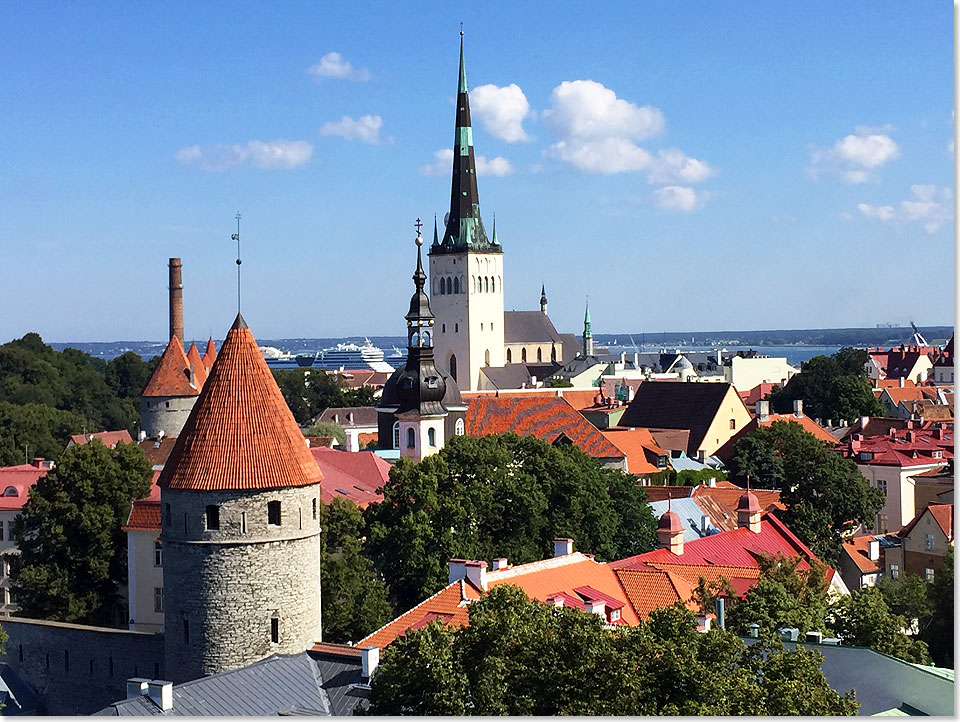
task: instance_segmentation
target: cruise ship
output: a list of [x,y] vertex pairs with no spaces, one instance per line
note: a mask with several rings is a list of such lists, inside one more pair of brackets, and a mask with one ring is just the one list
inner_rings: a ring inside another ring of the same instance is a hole
[[264,355],[268,366],[272,368],[315,368],[329,370],[347,370],[368,369],[392,374],[396,366],[405,361],[405,356],[396,350],[390,357],[390,361],[385,360],[384,351],[374,345],[366,338],[361,346],[355,343],[339,343],[335,346],[311,354],[307,353],[294,356],[288,353],[277,355]]

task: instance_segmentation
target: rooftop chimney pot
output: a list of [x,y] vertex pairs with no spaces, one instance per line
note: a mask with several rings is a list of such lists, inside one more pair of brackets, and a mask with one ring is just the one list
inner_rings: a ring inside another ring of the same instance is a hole
[[557,557],[569,555],[573,553],[573,539],[569,538],[555,538],[553,543],[554,545],[554,557]]
[[149,679],[137,677],[127,679],[126,684],[126,691],[127,699],[135,698],[144,695],[148,694]]
[[362,677],[369,681],[376,669],[379,663],[379,647],[373,645],[369,645],[361,648]]
[[166,680],[152,680],[148,682],[148,694],[151,700],[163,711],[170,711],[173,707],[173,683]]
[[508,564],[507,558],[498,558],[493,560],[493,571],[501,570],[507,568]]

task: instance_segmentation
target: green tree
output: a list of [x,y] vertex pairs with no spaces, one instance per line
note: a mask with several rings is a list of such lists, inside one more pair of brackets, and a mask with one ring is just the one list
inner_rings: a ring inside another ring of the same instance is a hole
[[121,444],[111,450],[96,439],[86,444],[72,446],[63,453],[56,467],[34,485],[15,525],[15,535],[21,554],[12,572],[22,616],[70,622],[110,623],[115,609],[119,585],[126,583],[127,560],[126,539],[121,527],[126,520],[133,500],[143,497],[149,492],[153,467],[136,444]]
[[364,523],[362,513],[352,501],[335,497],[330,505],[322,505],[321,520],[323,553],[321,559],[322,624],[325,640],[335,642],[355,641],[376,630],[393,617],[393,610],[388,600],[388,590],[381,576],[375,571],[371,562],[362,555],[365,540],[362,535]]
[[781,489],[780,499],[787,508],[781,518],[821,559],[829,563],[836,563],[840,554],[843,535],[862,524],[871,529],[878,511],[883,507],[884,497],[880,490],[869,486],[853,461],[841,457],[796,422],[775,421],[768,426],[760,426],[737,443],[731,465],[734,475],[743,482],[748,474],[755,487]]
[[571,445],[553,446],[535,438],[504,434],[479,438],[455,437],[437,454],[431,455],[416,465],[403,458],[392,468],[382,503],[369,505],[365,514],[370,531],[369,554],[388,582],[396,608],[406,609],[447,584],[447,561],[452,558],[489,559],[503,556],[518,564],[550,557],[554,537],[572,537],[579,550],[609,561],[652,549],[657,524],[634,477],[606,468]]
[[329,374],[319,369],[273,369],[272,372],[285,399],[298,424],[305,425],[329,407],[346,407],[369,406],[374,403],[373,390],[367,386],[357,389],[345,389],[340,374]]
[[697,633],[694,615],[680,605],[653,612],[648,622],[632,628],[605,629],[599,616],[528,600],[522,590],[503,584],[469,607],[470,626],[456,630],[435,621],[388,646],[372,682],[369,714],[543,715],[694,715],[855,714],[859,707],[852,692],[842,696],[830,689],[819,667],[823,656],[803,649],[787,652],[778,643],[761,641],[748,647],[731,632],[717,628],[705,634]]
[[864,367],[867,361],[866,350],[843,347],[831,357],[817,356],[807,362],[800,373],[793,376],[782,389],[774,389],[770,396],[773,408],[782,414],[791,410],[793,400],[803,400],[806,414],[812,417],[837,422],[841,420],[852,421],[861,416],[878,416],[883,414],[882,407],[872,392]]
[[831,606],[829,621],[835,632],[846,644],[868,647],[913,663],[930,664],[931,657],[926,643],[912,638],[903,632],[909,625],[904,617],[893,614],[885,602],[881,591],[873,587],[864,587],[840,598]]
[[303,431],[304,436],[311,436],[333,437],[338,442],[341,447],[345,447],[346,443],[346,431],[342,426],[332,421],[319,421]]
[[930,622],[934,613],[934,608],[930,590],[930,584],[917,575],[904,574],[895,579],[884,577],[878,580],[875,587],[882,595],[884,600],[892,613],[904,617],[911,626],[915,623],[918,630],[922,633]]
[[929,594],[933,608],[930,622],[921,636],[927,642],[934,662],[939,666],[954,668],[954,550],[951,546],[944,558],[942,565],[929,589]]
[[43,404],[29,403],[19,405],[0,400],[0,467],[24,463],[34,457],[43,457],[47,459],[58,459],[70,436],[90,428],[90,423],[82,416],[73,412],[60,410]]
[[760,567],[760,578],[743,599],[732,606],[727,616],[727,627],[742,635],[749,634],[750,624],[757,623],[760,628],[760,635],[765,638],[777,638],[779,628],[796,627],[803,633],[810,631],[826,632],[827,595],[828,583],[825,576],[825,568],[815,562],[808,569],[798,569],[802,559],[798,557],[789,558],[762,556],[758,559]]

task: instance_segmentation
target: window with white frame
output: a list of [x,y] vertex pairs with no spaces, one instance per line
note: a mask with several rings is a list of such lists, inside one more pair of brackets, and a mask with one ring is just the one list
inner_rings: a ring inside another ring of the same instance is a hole
[[393,449],[400,449],[400,422],[396,421],[393,426]]
[[163,587],[154,587],[154,609],[156,613],[163,613]]
[[935,574],[934,569],[930,568],[925,568],[925,578],[927,582],[932,583],[934,580]]
[[162,566],[162,543],[160,539],[156,539],[154,543],[153,558],[154,567],[158,567]]
[[877,487],[886,497],[887,493],[887,481],[883,479],[877,479]]
[[899,576],[899,566],[895,564],[890,564],[889,569],[890,579],[897,579]]
[[465,434],[465,428],[464,421],[462,418],[456,420],[455,427],[455,436],[461,436]]
[[934,535],[929,533],[925,535],[925,551],[934,551]]

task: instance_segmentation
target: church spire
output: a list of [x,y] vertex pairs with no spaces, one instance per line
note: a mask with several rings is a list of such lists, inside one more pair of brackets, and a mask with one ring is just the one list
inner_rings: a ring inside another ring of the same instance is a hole
[[594,353],[594,348],[588,300],[586,301],[583,334],[583,344],[585,356],[592,356]]
[[542,314],[547,315],[547,306],[548,308],[547,298],[545,294],[545,284],[543,284],[541,289],[540,306]]
[[480,215],[476,171],[476,163],[473,145],[468,88],[466,78],[463,45],[463,36],[461,30],[460,59],[451,194],[450,210],[445,221],[445,230],[440,248],[432,248],[431,252],[461,252],[467,250],[489,251],[494,250],[486,235]]

